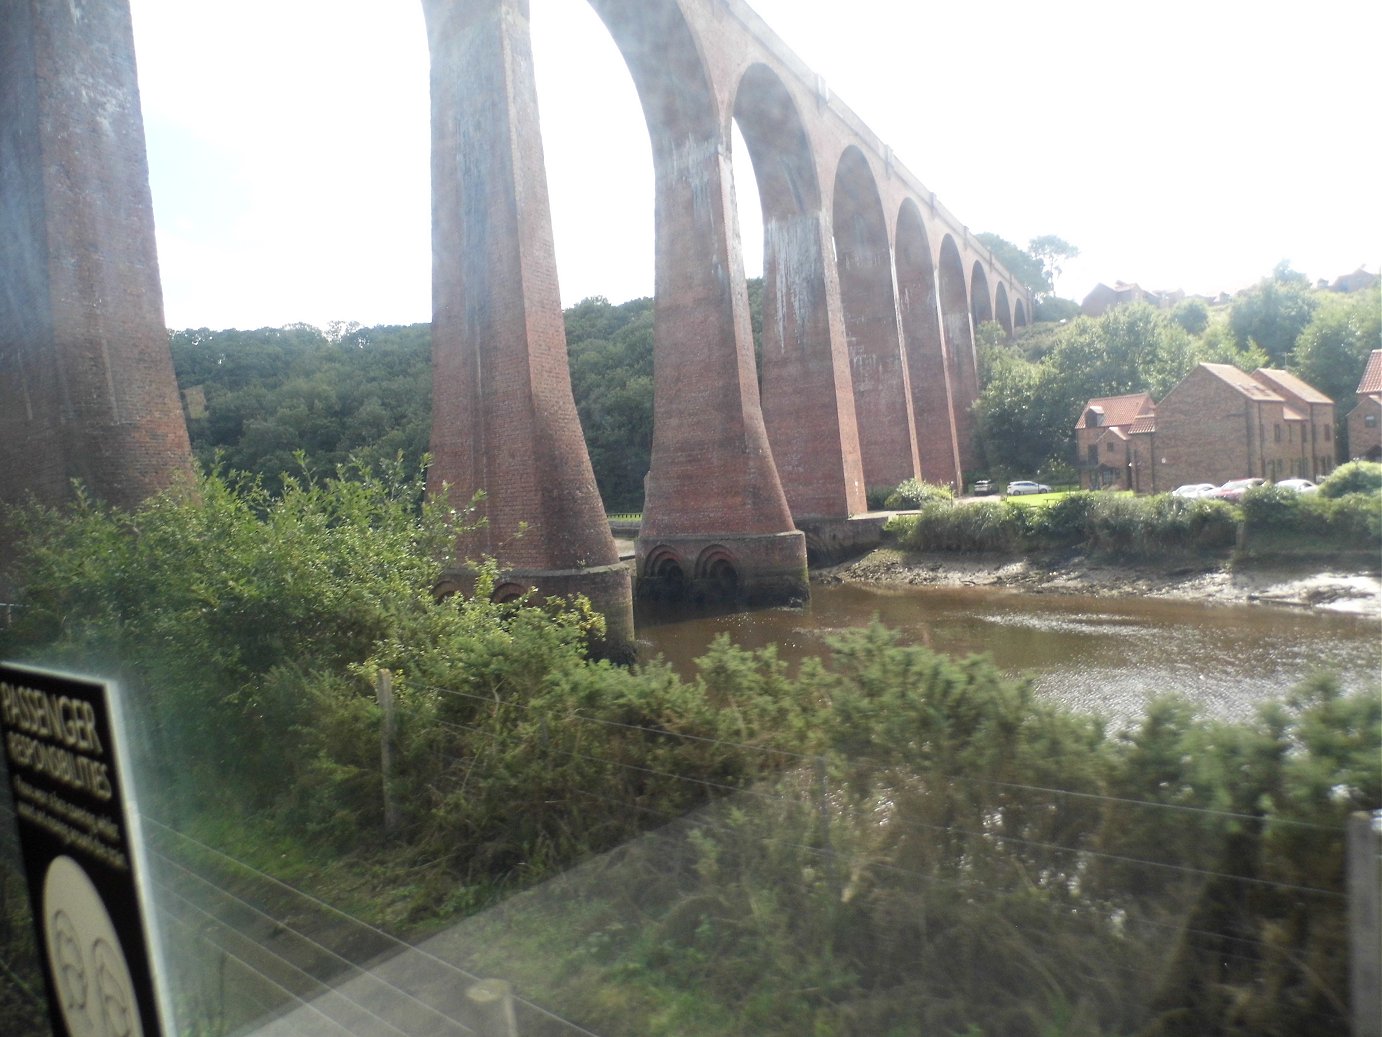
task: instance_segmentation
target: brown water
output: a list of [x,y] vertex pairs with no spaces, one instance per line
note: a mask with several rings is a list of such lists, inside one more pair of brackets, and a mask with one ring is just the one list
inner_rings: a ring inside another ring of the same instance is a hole
[[676,617],[639,613],[639,636],[650,646],[646,654],[660,654],[686,675],[694,673],[694,660],[722,632],[746,649],[776,644],[781,656],[793,662],[826,652],[826,636],[879,619],[909,641],[955,656],[986,652],[1006,672],[1032,674],[1037,692],[1077,708],[1098,711],[1118,725],[1139,716],[1150,697],[1175,691],[1192,699],[1206,716],[1240,720],[1251,715],[1257,703],[1282,696],[1304,678],[1322,669],[1339,673],[1349,691],[1382,690],[1382,632],[1375,618],[1266,606],[1223,606],[1139,598],[1113,599],[1016,593],[982,588],[952,589],[847,585],[813,586],[810,606],[716,616]]

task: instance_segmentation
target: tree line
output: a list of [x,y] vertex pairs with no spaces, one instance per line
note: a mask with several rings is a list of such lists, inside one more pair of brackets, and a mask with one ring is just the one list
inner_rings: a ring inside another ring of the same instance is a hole
[[1337,459],[1347,459],[1345,414],[1356,404],[1354,393],[1371,351],[1382,347],[1382,310],[1378,287],[1346,294],[1311,288],[1305,277],[1282,263],[1266,278],[1224,306],[1213,306],[1191,297],[1166,310],[1143,303],[1115,307],[1097,318],[1072,314],[1061,321],[1038,324],[1017,339],[1007,339],[996,325],[980,326],[978,347],[982,390],[975,407],[978,442],[986,473],[1030,476],[1037,471],[1053,479],[1072,478],[1073,430],[1085,403],[1091,398],[1147,392],[1159,400],[1201,362],[1227,363],[1249,372],[1259,367],[1286,368],[1336,401]]
[[[1201,361],[1229,363],[1249,371],[1260,366],[1285,367],[1336,401],[1340,460],[1345,458],[1346,415],[1370,350],[1382,348],[1382,308],[1377,287],[1346,295],[1315,289],[1285,264],[1226,306],[1212,307],[1192,297],[1167,310],[1140,304],[1117,307],[1098,317],[1079,316],[1074,304],[1045,293],[1039,311],[1067,316],[1038,324],[1011,340],[993,323],[977,329],[982,391],[975,408],[981,471],[991,475],[1071,477],[1073,427],[1087,399],[1146,391],[1159,400]],[[299,450],[313,469],[329,473],[351,456],[368,464],[400,454],[411,464],[420,460],[428,448],[431,419],[430,332],[427,324],[404,326],[337,325],[325,330],[306,325],[254,330],[182,330],[170,336],[175,370],[188,402],[189,432],[199,461],[257,475],[270,489],[280,486],[282,473],[296,471]],[[573,392],[601,496],[610,512],[640,511],[651,452],[653,413],[653,304],[646,297],[618,304],[593,296],[564,311]],[[1028,259],[1029,273],[1049,287],[1058,255]],[[755,342],[761,327],[761,280],[749,283]]]

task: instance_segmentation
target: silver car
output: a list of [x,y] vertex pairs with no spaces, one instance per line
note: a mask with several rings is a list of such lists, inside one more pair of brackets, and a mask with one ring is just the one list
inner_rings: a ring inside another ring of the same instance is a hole
[[1205,496],[1218,489],[1214,484],[1203,483],[1199,484],[1187,484],[1177,487],[1170,492],[1172,496],[1188,498],[1196,498]]
[[1049,486],[1032,481],[1024,480],[1010,482],[1007,486],[1007,495],[1024,495],[1046,493],[1052,492]]

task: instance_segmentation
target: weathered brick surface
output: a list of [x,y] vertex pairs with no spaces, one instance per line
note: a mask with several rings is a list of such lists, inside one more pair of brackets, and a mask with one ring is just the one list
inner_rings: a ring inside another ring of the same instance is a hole
[[174,378],[164,322],[129,12],[125,0],[94,0],[80,5],[11,0],[0,19],[0,353],[0,502],[14,502],[31,494],[50,504],[67,499],[72,479],[84,483],[97,497],[130,508],[191,470],[187,435]]
[[1373,460],[1382,459],[1382,396],[1374,394],[1362,396],[1347,417],[1347,442],[1349,457]]
[[918,207],[910,198],[903,203],[896,236],[896,263],[899,301],[912,393],[913,420],[922,479],[963,490],[963,474],[958,447],[952,364],[947,361],[939,304],[938,284],[931,251]]
[[615,642],[633,639],[629,572],[620,565],[591,469],[571,391],[546,188],[525,4],[512,0],[474,0],[464,3],[425,1],[432,63],[434,276],[432,493],[446,486],[458,505],[483,492],[477,511],[484,524],[457,542],[459,558],[495,557],[513,582],[550,594],[582,591],[605,613]]

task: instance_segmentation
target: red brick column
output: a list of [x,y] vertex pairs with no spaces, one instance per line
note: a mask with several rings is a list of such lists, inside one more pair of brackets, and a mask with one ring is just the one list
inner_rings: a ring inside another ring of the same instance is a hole
[[[832,256],[833,240],[820,189],[817,168],[798,105],[779,76],[764,65],[752,65],[739,84],[733,111],[751,155],[763,208],[765,235],[761,386],[763,415],[776,465],[793,518],[798,525],[818,519],[841,519],[867,510],[838,276]],[[740,176],[748,172],[747,163],[737,165]]]
[[[731,247],[732,207],[728,141],[714,134],[680,137],[673,124],[652,127],[656,176],[655,428],[642,529],[637,544],[640,579],[653,579],[646,562],[663,547],[675,544],[683,577],[691,579],[716,560],[734,571],[734,596],[760,601],[807,596],[805,539],[795,528],[773,461],[759,403],[746,291],[739,250]],[[702,553],[723,541],[727,553],[713,558]]]
[[939,290],[925,229],[915,203],[908,201],[902,206],[898,222],[895,249],[899,299],[911,387],[920,468],[923,480],[944,485],[953,483],[957,493],[964,489],[957,445],[952,386],[938,304]]
[[953,238],[947,235],[942,242],[937,273],[938,277],[941,317],[946,354],[950,369],[956,440],[963,471],[971,471],[978,461],[972,407],[979,394],[973,330],[966,279],[958,248]]
[[51,503],[67,498],[72,478],[80,480],[98,497],[131,508],[190,469],[190,449],[173,373],[164,320],[129,12],[124,0],[68,5],[24,0],[8,5],[0,27],[0,254],[4,285],[0,299],[0,496],[13,501],[30,492]]
[[424,0],[432,62],[434,315],[433,322],[434,383],[431,486],[435,493],[445,483],[457,506],[483,490],[478,512],[486,524],[457,541],[458,559],[497,558],[508,588],[536,588],[544,594],[586,593],[607,618],[613,650],[633,637],[630,576],[618,558],[588,457],[571,390],[536,101],[526,3],[521,0]]
[[920,472],[914,421],[910,375],[902,345],[893,261],[880,195],[871,171],[858,149],[849,149],[841,162],[835,181],[834,227],[839,281],[848,338],[855,406],[865,482],[869,489],[891,488]]
[[[66,500],[76,479],[98,497],[128,509],[191,471],[190,449],[171,362],[163,311],[129,10],[125,0],[90,0],[79,5],[33,0],[12,0],[0,18],[0,502],[13,503],[31,495],[51,505]],[[0,566],[8,549],[0,543]]]
[[762,407],[777,467],[795,522],[846,517],[867,511],[858,429],[838,282],[834,268],[824,260],[832,243],[823,213],[813,212],[769,221],[766,227],[762,342],[763,356]]

